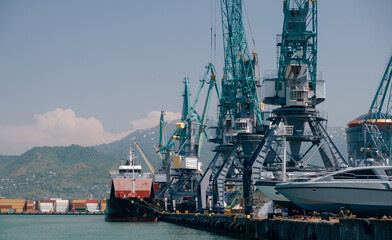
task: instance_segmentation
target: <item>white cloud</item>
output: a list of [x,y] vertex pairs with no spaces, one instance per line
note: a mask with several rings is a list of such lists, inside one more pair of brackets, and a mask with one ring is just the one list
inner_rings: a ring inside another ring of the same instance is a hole
[[62,146],[74,144],[85,146],[98,145],[96,144],[109,143],[118,140],[126,136],[130,131],[116,134],[107,132],[104,129],[100,121],[93,117],[87,118],[77,117],[72,109],[58,109],[42,114],[35,115],[36,124],[27,126],[4,125],[0,125],[0,153],[5,154],[20,154],[29,149],[36,146]]
[[[93,117],[88,118],[78,117],[72,109],[64,109],[59,108],[42,114],[38,114],[34,116],[36,123],[32,125],[23,126],[11,125],[0,125],[0,154],[15,155],[19,155],[35,146],[66,146],[76,144],[83,146],[89,146],[112,142],[123,138],[133,131],[139,129],[145,129],[157,126],[160,118],[160,111],[155,111],[149,112],[146,118],[135,120],[130,122],[134,130],[118,133],[112,133],[105,131],[101,122],[97,119]],[[166,112],[165,117],[165,121],[169,122],[180,119],[181,113]]]
[[[133,127],[133,129],[146,129],[154,127],[158,125],[159,123],[161,112],[159,111],[152,111],[150,112],[149,112],[146,118],[130,121],[130,123]],[[170,122],[181,119],[181,113],[167,112],[165,112],[165,114],[164,118],[165,122]]]

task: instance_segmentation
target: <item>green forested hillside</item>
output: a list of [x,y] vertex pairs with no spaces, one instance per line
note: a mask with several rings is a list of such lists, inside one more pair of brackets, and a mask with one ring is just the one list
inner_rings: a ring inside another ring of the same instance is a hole
[[68,147],[37,147],[32,149],[17,157],[1,156],[0,161],[1,165],[0,170],[0,196],[10,198],[26,198],[36,200],[52,197],[61,197],[66,199],[79,198],[101,198],[106,197],[109,190],[109,185],[110,179],[108,169],[115,169],[119,162],[119,158],[113,155],[105,154],[98,151],[92,148],[73,145]]
[[[120,162],[127,159],[130,144],[134,149],[133,142],[137,142],[156,170],[161,167],[161,160],[152,145],[158,145],[159,137],[159,129],[157,127],[146,130],[140,130],[132,133],[123,139],[112,143],[91,147],[84,147],[73,145],[66,147],[35,147],[19,156],[4,156],[0,155],[0,197],[13,198],[25,198],[35,200],[46,199],[52,197],[60,197],[64,199],[100,199],[109,196],[110,170],[117,170]],[[345,129],[341,127],[328,128],[328,131],[337,146],[346,158],[347,153]],[[214,154],[212,151],[214,145],[205,141],[202,152],[201,159],[203,166],[203,170],[207,167]],[[143,171],[147,172],[148,168],[137,150],[135,151],[137,162],[143,166]],[[174,132],[175,124],[167,124],[167,139]]]

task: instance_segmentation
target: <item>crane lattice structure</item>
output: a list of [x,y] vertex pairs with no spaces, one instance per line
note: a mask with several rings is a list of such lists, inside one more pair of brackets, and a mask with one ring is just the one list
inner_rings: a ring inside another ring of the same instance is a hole
[[391,85],[392,71],[392,53],[391,53],[388,61],[383,75],[375,96],[363,124],[364,132],[365,145],[364,150],[364,159],[366,159],[367,152],[375,161],[376,159],[375,163],[383,165],[388,165],[390,160],[391,152],[391,140],[390,136],[384,136],[380,131],[377,124],[385,124],[388,122],[380,123],[378,121],[383,113],[387,113],[385,115],[386,117],[390,116],[391,111],[392,107],[392,89]]
[[314,96],[316,96],[317,58],[317,7],[316,0],[312,0],[310,4],[308,0],[285,0],[283,4],[284,19],[283,26],[283,31],[281,37],[280,51],[277,86],[276,91],[276,95],[278,95],[278,91],[285,80],[286,80],[287,70],[289,66],[306,64],[307,66],[311,82],[309,86],[314,92]]
[[251,184],[261,180],[263,172],[272,172],[275,180],[282,181],[286,178],[282,176],[284,151],[283,140],[276,132],[279,125],[293,126],[293,134],[286,137],[289,147],[286,153],[288,157],[287,165],[287,171],[309,171],[332,170],[347,166],[346,161],[326,131],[326,125],[327,119],[316,109],[316,105],[325,100],[325,81],[319,78],[317,71],[317,0],[283,0],[283,6],[284,19],[281,40],[278,45],[280,55],[279,60],[278,73],[276,78],[267,78],[263,80],[262,89],[262,102],[266,104],[280,106],[271,111],[270,117],[266,119],[271,121],[271,127],[260,142],[252,155],[245,168],[249,173],[245,175],[250,178],[243,182],[250,182],[244,188],[244,198],[251,197],[246,195],[252,191],[246,191],[246,187],[250,188]]
[[[222,80],[222,92],[219,104],[219,117],[216,138],[212,141],[219,144],[215,149],[216,153],[200,181],[198,191],[198,208],[200,211],[208,209],[218,212],[223,211],[225,204],[225,186],[228,185],[240,187],[243,183],[243,168],[244,164],[251,155],[262,135],[264,129],[262,117],[262,112],[258,94],[259,85],[257,73],[258,65],[257,52],[254,51],[250,54],[246,38],[245,31],[242,19],[242,0],[221,0],[221,11],[224,52],[224,74]],[[245,204],[251,204],[245,200]]]
[[[188,209],[192,207],[192,201],[195,209],[196,194],[196,188],[202,174],[200,158],[200,153],[203,142],[206,137],[206,128],[207,118],[212,94],[215,87],[218,99],[220,95],[219,88],[216,79],[216,72],[212,62],[206,66],[206,70],[199,89],[195,97],[193,104],[191,105],[189,85],[189,78],[184,78],[183,106],[182,110],[181,121],[176,124],[176,129],[169,141],[165,142],[165,132],[164,111],[161,112],[160,127],[160,141],[158,147],[158,152],[162,152],[163,168],[165,176],[160,178],[166,180],[162,184],[160,192],[155,196],[159,199],[164,199],[167,207],[167,200],[171,206],[172,210],[176,210],[176,204],[186,204]],[[197,113],[196,108],[201,92],[205,85],[209,85],[204,103],[203,112],[201,116]],[[174,142],[176,139],[178,143],[176,148]],[[208,79],[208,74],[211,77]]]
[[[222,131],[222,126],[227,118],[234,120],[240,117],[245,117],[249,114],[249,110],[255,114],[260,124],[262,122],[261,111],[257,93],[257,84],[255,80],[254,69],[254,61],[251,60],[242,19],[242,0],[221,0],[222,27],[224,52],[224,75],[222,81],[222,91],[218,131]],[[254,56],[257,53],[253,52]]]

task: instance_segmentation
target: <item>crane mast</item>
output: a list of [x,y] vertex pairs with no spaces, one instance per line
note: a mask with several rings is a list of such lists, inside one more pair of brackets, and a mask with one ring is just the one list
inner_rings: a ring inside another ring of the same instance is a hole
[[237,118],[249,118],[254,119],[254,115],[256,115],[257,120],[261,125],[262,121],[261,112],[257,91],[257,86],[254,74],[254,64],[258,54],[254,51],[251,59],[246,38],[245,31],[242,20],[242,0],[221,0],[222,27],[224,52],[224,75],[222,81],[222,92],[219,111],[218,136],[222,133],[224,123],[229,119],[232,126]]
[[[314,91],[314,97],[316,97],[316,91],[317,83],[316,85],[317,69],[317,7],[316,0],[285,0],[283,4],[284,19],[282,35],[281,36],[279,64],[278,75],[278,79],[276,93],[277,94],[283,82],[287,80],[287,70],[289,66],[297,65],[298,66],[305,64],[307,68],[311,81],[308,87]],[[314,107],[315,103],[312,104]]]
[[[231,201],[226,196],[226,188],[235,189],[244,184],[250,186],[242,180],[250,178],[242,176],[245,172],[244,167],[264,132],[261,105],[259,101],[258,91],[260,86],[256,74],[258,71],[258,60],[257,52],[254,51],[250,54],[246,38],[245,31],[242,19],[242,0],[221,0],[221,12],[223,40],[224,52],[224,74],[222,80],[222,92],[219,104],[219,116],[216,137],[213,141],[218,144],[214,151],[216,153],[202,177],[199,183],[198,192],[198,209],[201,211],[208,208],[207,203],[209,203],[210,209],[216,212],[223,211],[226,201]],[[247,198],[244,203],[250,208],[251,202]],[[245,194],[250,191],[248,186],[244,191]]]
[[[279,63],[276,75],[263,79],[262,90],[262,100],[264,104],[278,106],[270,112],[272,113],[268,119],[271,123],[271,128],[267,131],[249,160],[246,168],[251,170],[249,182],[255,183],[266,178],[261,176],[267,171],[274,175],[275,180],[280,181],[286,180],[286,170],[303,172],[308,171],[326,171],[343,168],[348,165],[326,130],[327,119],[316,109],[316,105],[325,100],[325,82],[317,72],[317,0],[283,0],[283,11],[284,17],[281,41],[276,44],[279,50]],[[281,134],[281,129],[290,129],[290,135]],[[248,193],[244,186],[244,198]],[[286,149],[286,140],[290,147]]]
[[[172,210],[176,210],[176,204],[187,205],[192,205],[196,200],[196,190],[197,184],[202,174],[201,167],[201,163],[199,159],[201,147],[206,136],[206,131],[205,131],[209,107],[212,94],[214,87],[219,99],[219,88],[216,81],[216,70],[211,62],[206,67],[206,71],[202,80],[200,80],[201,84],[191,106],[191,102],[189,84],[189,79],[185,76],[184,81],[183,104],[180,122],[176,123],[176,129],[167,144],[164,138],[165,125],[164,120],[164,115],[162,110],[160,125],[160,141],[158,151],[163,153],[163,159],[166,176],[166,180],[162,185],[161,189],[157,196],[158,199],[165,199],[165,206],[171,205]],[[207,92],[202,115],[197,114],[196,107],[202,90],[205,85],[209,85]],[[210,79],[207,78],[210,73]],[[177,141],[175,146],[174,141]]]

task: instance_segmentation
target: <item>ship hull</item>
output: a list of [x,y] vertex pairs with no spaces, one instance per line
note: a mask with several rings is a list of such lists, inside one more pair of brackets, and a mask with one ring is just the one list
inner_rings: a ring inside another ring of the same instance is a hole
[[105,221],[112,222],[152,222],[157,220],[157,214],[155,210],[151,206],[155,205],[153,198],[146,198],[142,199],[138,198],[108,198],[107,201]]

